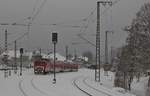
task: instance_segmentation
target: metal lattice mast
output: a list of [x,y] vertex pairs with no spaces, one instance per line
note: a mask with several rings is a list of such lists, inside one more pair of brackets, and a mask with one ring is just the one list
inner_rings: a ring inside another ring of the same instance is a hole
[[[4,56],[4,62],[7,67],[8,64],[8,56],[7,43],[7,34],[8,36],[7,32],[7,28],[5,31],[5,52],[6,54]],[[8,77],[8,73],[7,75],[8,71],[6,69],[4,72],[4,76],[5,78]]]
[[5,31],[5,50],[7,56],[7,28]]
[[[100,2],[97,2],[97,26],[96,39],[96,61],[95,74],[95,81],[101,82],[100,81]],[[98,69],[97,67],[98,65]]]
[[108,31],[106,31],[105,34],[105,64],[108,64]]
[[95,81],[101,82],[100,81],[100,4],[103,4],[105,7],[106,4],[110,4],[108,5],[112,6],[112,1],[98,1],[97,4],[97,26],[96,39],[96,61],[95,74]]

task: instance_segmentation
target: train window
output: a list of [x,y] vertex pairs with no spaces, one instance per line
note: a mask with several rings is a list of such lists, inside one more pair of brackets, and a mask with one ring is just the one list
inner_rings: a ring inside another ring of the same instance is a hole
[[37,65],[41,63],[39,61],[35,61],[36,66]]

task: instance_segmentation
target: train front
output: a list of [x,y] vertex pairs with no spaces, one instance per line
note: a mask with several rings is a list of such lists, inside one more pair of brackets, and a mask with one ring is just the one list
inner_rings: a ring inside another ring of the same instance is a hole
[[34,63],[34,73],[37,74],[44,74],[48,72],[48,70],[46,70],[48,66],[48,62],[47,62],[44,60],[36,60]]

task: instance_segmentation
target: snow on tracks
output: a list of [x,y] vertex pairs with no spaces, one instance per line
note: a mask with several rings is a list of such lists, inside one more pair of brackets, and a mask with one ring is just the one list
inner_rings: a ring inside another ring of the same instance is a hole
[[74,86],[75,86],[80,90],[89,96],[93,96],[91,94],[79,87],[80,86],[76,83],[78,79],[79,78],[74,79],[73,82]]
[[24,80],[20,80],[19,83],[19,88],[22,93],[24,96],[28,96],[24,90],[23,91],[22,82]]
[[99,84],[99,82],[94,83],[96,82],[94,81],[90,81],[90,77],[88,80],[88,77],[85,77],[83,81],[87,86],[93,89],[99,91],[97,92],[102,92],[103,93],[108,95],[106,96],[126,96],[126,95],[112,90],[105,87]]
[[44,92],[37,87],[35,86],[34,81],[33,83],[34,78],[31,78],[27,80],[26,79],[22,80],[20,80],[19,84],[19,88],[23,95],[24,96],[49,96],[51,95]]
[[49,94],[41,90],[37,87],[36,86],[33,81],[34,81],[34,77],[33,79],[32,77],[31,84],[33,87],[35,89],[46,96],[51,96]]
[[76,87],[87,95],[90,96],[127,96],[127,95],[120,93],[104,87],[105,86],[100,85],[100,83],[99,82],[91,81],[90,82],[90,78],[82,76],[78,76],[80,77],[76,77],[73,81],[74,86],[76,86]]
[[87,95],[90,96],[113,96],[106,93],[99,90],[98,92],[98,89],[95,88],[91,86],[87,85],[87,83],[85,81],[86,77],[80,76],[76,78],[73,80],[73,83],[76,87]]

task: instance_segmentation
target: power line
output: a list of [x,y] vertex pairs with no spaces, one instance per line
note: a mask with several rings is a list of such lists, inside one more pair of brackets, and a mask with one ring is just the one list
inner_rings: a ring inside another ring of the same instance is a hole
[[[33,8],[31,16],[27,17],[27,20],[29,20],[27,25],[27,29],[28,31],[26,33],[25,32],[23,36],[27,35],[28,37],[28,41],[29,39],[29,34],[31,30],[30,30],[34,20],[35,20],[37,16],[41,10],[44,6],[47,0],[44,0],[40,6],[37,10],[36,12],[36,6],[38,2],[39,1],[36,2]],[[35,11],[35,15],[34,13]],[[25,20],[26,20],[26,19],[25,18]],[[28,43],[29,45],[29,42]]]
[[88,43],[95,47],[96,47],[96,45],[82,36],[81,34],[77,34],[78,38],[79,37]]
[[[35,14],[34,13],[32,17],[31,15],[31,22],[35,21],[34,20],[37,16],[44,6],[47,0],[44,0],[38,9]],[[35,11],[35,7],[34,10],[32,11]]]
[[[117,0],[113,2],[112,1],[112,5],[108,7],[100,14],[103,15],[109,10],[111,9],[109,8],[113,8],[111,7],[113,6],[122,0]],[[80,32],[84,32],[86,31],[89,26],[89,24],[84,25],[86,26],[81,27]],[[85,36],[80,36],[82,35],[78,36],[80,35],[76,35],[87,42],[90,42],[88,43],[94,45],[92,44],[96,45],[95,44],[85,38],[83,37]],[[93,14],[95,12],[96,8],[91,12]],[[112,9],[111,10],[111,20],[112,22]],[[88,19],[90,15],[91,17],[91,13],[89,16],[87,16]],[[94,22],[97,18],[94,18],[96,19],[93,19]],[[83,29],[84,28],[85,28],[84,31],[82,31]],[[89,22],[88,21],[88,23],[89,23]],[[92,21],[92,23],[93,23],[93,22]],[[112,24],[113,24],[114,23],[112,23]]]
[[41,24],[39,25],[46,26],[55,26],[64,27],[77,28],[81,28],[83,26],[73,25],[65,25],[54,23],[56,24]]
[[34,14],[36,10],[37,5],[39,0],[35,0],[37,1],[35,3],[31,14]]

